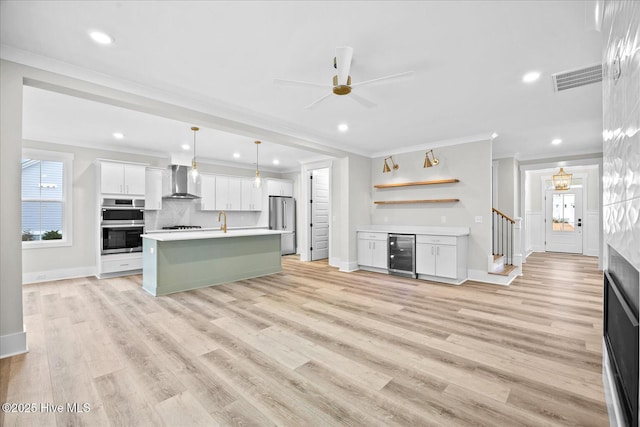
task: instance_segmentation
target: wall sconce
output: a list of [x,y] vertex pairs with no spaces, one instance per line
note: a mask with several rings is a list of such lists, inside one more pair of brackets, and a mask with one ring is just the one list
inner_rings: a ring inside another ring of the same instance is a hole
[[[439,160],[434,156],[433,150],[428,150],[425,155],[425,159],[423,168],[429,168],[439,164]],[[431,158],[429,158],[429,154],[431,154]]]
[[386,173],[391,171],[391,169],[388,164],[386,160],[390,160],[392,164],[393,170],[397,170],[399,167],[394,161],[392,157],[393,156],[388,156],[388,157],[384,159],[383,173]]
[[572,178],[572,174],[567,174],[561,166],[558,174],[552,176],[552,181],[555,187],[555,190],[568,190],[570,187]]

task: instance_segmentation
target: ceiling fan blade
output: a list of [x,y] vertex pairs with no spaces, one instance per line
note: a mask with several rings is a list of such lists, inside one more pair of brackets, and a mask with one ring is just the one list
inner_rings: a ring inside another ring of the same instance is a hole
[[332,96],[332,92],[329,92],[329,93],[316,100],[310,104],[304,107],[304,109],[311,109],[313,108],[319,103],[330,96],[331,94]]
[[338,81],[338,85],[346,85],[348,78],[350,70],[351,63],[353,55],[353,48],[349,47],[336,47],[336,62]]
[[409,72],[405,72],[393,75],[378,78],[365,81],[356,83],[351,85],[352,88],[355,87],[364,85],[376,82],[393,80],[411,76],[415,73],[412,71],[407,71]]
[[367,108],[371,108],[376,107],[378,105],[356,94],[352,91],[348,96],[354,100],[355,101]]
[[294,86],[313,87],[326,88],[330,88],[333,86],[326,84],[322,84],[306,82],[290,80],[280,79],[274,79],[274,83],[279,85]]

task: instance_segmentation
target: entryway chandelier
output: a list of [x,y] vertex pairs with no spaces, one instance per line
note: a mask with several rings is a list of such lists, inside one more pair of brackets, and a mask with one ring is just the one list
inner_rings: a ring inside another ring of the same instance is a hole
[[561,167],[558,174],[552,176],[552,180],[555,190],[568,190],[570,187],[572,178],[572,174],[566,173],[562,167]]

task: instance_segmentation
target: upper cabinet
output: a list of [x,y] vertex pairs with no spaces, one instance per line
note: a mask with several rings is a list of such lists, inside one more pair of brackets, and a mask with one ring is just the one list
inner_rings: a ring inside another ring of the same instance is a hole
[[293,197],[293,182],[289,180],[269,179],[267,181],[267,190],[269,196],[286,196]]
[[145,165],[100,161],[100,187],[101,193],[106,194],[132,195],[145,196],[145,181],[146,169]]
[[242,179],[241,210],[252,211],[258,211],[262,210],[263,188],[257,188],[255,185],[255,179]]
[[241,210],[241,200],[242,178],[226,176],[216,176],[215,183],[215,198],[216,202],[215,207],[218,210]]
[[166,170],[158,168],[146,168],[145,187],[145,210],[158,210],[162,209],[163,182],[165,181]]
[[216,176],[207,174],[200,174],[200,193],[201,197],[200,202],[200,210],[205,211],[211,211],[216,210]]

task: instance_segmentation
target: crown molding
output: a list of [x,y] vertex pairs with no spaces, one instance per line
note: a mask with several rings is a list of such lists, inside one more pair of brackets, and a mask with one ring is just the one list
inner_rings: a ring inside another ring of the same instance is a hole
[[397,155],[420,151],[426,151],[430,149],[450,146],[483,141],[491,141],[490,132],[485,133],[461,137],[436,141],[391,150],[372,153],[369,157],[373,158],[384,157],[391,155]]

